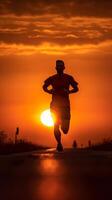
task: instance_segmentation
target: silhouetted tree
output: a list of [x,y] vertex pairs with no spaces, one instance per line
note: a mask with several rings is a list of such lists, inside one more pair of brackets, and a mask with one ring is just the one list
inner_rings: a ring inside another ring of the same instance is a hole
[[77,147],[77,143],[75,139],[73,142],[73,148],[76,149]]
[[88,147],[91,148],[92,144],[90,139],[88,142]]
[[7,134],[3,131],[0,131],[0,144],[4,144],[5,143],[7,138]]
[[18,140],[17,136],[18,138],[19,132],[19,127],[16,128],[15,137],[15,144],[16,144]]

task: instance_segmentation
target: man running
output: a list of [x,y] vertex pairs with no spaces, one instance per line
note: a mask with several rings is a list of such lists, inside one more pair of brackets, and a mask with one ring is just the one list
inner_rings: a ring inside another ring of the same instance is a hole
[[[54,75],[45,80],[43,87],[43,90],[48,93],[51,94],[52,94],[52,100],[50,104],[50,110],[55,116],[54,129],[54,133],[57,143],[57,151],[63,151],[63,147],[61,141],[61,129],[65,135],[66,134],[67,134],[69,129],[70,121],[70,105],[69,94],[74,93],[76,93],[78,90],[78,84],[74,79],[73,77],[65,73],[64,74],[65,65],[63,61],[61,60],[57,60],[56,63],[56,68],[57,74]],[[48,89],[49,86],[52,86],[52,89]],[[72,88],[70,91],[70,86],[72,86]]]

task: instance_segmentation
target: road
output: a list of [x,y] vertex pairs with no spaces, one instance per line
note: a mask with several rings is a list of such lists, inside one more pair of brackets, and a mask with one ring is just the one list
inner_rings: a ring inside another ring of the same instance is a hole
[[112,152],[98,152],[81,150],[65,149],[65,151],[61,153],[57,153],[54,149],[51,149],[38,152],[32,152],[24,154],[13,155],[9,156],[0,156],[0,199],[3,200],[94,200],[111,200],[112,198]]

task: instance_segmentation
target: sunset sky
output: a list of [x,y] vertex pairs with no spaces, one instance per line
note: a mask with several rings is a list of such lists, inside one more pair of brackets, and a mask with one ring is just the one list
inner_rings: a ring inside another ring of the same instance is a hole
[[66,67],[65,72],[73,76],[79,84],[79,93],[70,95],[71,105],[71,124],[69,134],[65,136],[63,134],[63,139],[65,146],[71,146],[74,138],[81,144],[86,145],[89,139],[95,142],[112,136],[112,62],[112,1],[108,0],[62,0],[58,1],[52,0],[0,0],[0,113],[0,130],[6,131],[10,137],[14,137],[16,127],[20,127],[20,137],[42,144],[54,146],[55,142],[53,134],[53,128],[45,127],[40,121],[40,116],[41,112],[48,108],[51,100],[51,96],[43,92],[42,87],[44,80],[55,73],[55,62],[58,58],[64,60]]

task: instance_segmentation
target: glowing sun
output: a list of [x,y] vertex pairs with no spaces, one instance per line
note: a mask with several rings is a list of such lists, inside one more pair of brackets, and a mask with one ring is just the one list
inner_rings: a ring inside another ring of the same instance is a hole
[[52,115],[51,114],[50,109],[48,109],[42,112],[40,117],[41,121],[45,126],[52,127],[54,124],[54,119]]

